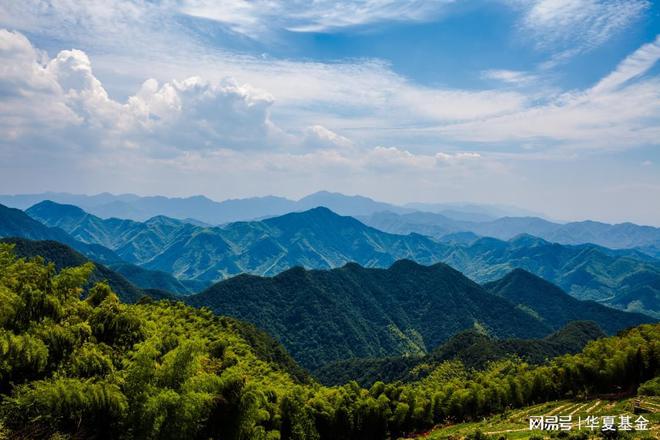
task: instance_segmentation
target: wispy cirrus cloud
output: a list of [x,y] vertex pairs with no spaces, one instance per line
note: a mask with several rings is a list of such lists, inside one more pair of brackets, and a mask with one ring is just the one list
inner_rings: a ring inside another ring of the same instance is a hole
[[456,0],[344,0],[340,1],[324,0],[311,1],[297,0],[282,2],[275,2],[267,0],[248,1],[244,0],[226,0],[222,1],[202,0],[180,0],[176,5],[177,10],[186,15],[208,19],[224,23],[234,31],[249,35],[254,35],[273,30],[287,30],[297,32],[321,32],[355,26],[366,25],[384,22],[415,22],[426,21],[437,17],[445,7]]
[[529,72],[501,69],[490,69],[482,72],[482,78],[499,81],[511,85],[526,85],[538,81],[538,76]]
[[656,64],[660,58],[660,35],[658,35],[655,40],[642,46],[618,65],[615,70],[596,84],[592,89],[592,93],[599,93],[611,91],[644,74]]
[[656,75],[644,77],[660,59],[660,34],[654,41],[643,45],[619,63],[613,71],[587,90],[565,92],[553,97],[549,97],[546,103],[530,106],[521,111],[477,121],[447,125],[436,128],[437,131],[456,139],[484,142],[517,142],[536,141],[542,144],[561,147],[557,154],[566,154],[566,148],[599,151],[628,149],[651,145],[660,145],[660,78]]
[[649,8],[650,4],[649,0],[504,0],[523,12],[520,26],[526,37],[531,37],[538,49],[551,52],[555,61],[571,57],[599,46],[606,42],[627,27],[636,20]]

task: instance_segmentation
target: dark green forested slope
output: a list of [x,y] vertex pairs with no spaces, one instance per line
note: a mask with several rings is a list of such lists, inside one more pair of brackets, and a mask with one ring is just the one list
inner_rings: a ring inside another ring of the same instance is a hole
[[580,352],[588,342],[606,336],[596,323],[586,321],[574,321],[558,331],[542,339],[495,339],[480,331],[471,329],[456,334],[425,356],[406,356],[375,358],[359,358],[330,363],[316,370],[313,374],[323,383],[329,385],[341,384],[353,380],[364,386],[369,386],[378,381],[392,382],[397,381],[411,382],[423,378],[443,362],[451,360],[460,360],[466,368],[484,369],[492,362],[509,358],[518,358],[533,364],[540,364],[560,355]]
[[593,301],[580,301],[567,294],[558,287],[522,269],[515,269],[500,280],[484,284],[485,289],[494,294],[502,297],[541,318],[543,322],[556,329],[572,321],[581,320],[589,320],[597,322],[600,327],[611,335],[623,328],[634,326],[644,322],[653,322],[653,319],[637,313],[627,313],[604,306]]
[[353,263],[331,271],[292,269],[271,278],[242,275],[216,284],[202,293],[185,299],[192,305],[209,307],[218,313],[229,315],[254,323],[274,336],[305,366],[314,369],[327,362],[354,357],[376,357],[400,354],[422,354],[459,331],[477,326],[486,329],[494,335],[502,337],[539,337],[551,332],[551,328],[526,312],[516,309],[511,303],[487,292],[458,272],[441,263],[431,266],[423,266],[408,260],[400,260],[387,269],[367,269]]
[[[330,271],[307,270],[295,268],[271,278],[242,275],[216,284],[202,293],[186,298],[191,305],[209,307],[216,312],[233,316],[254,323],[274,336],[306,367],[315,369],[329,362],[357,358],[424,354],[449,337],[465,329],[478,328],[497,338],[535,338],[542,337],[574,320],[593,320],[610,334],[625,328],[656,320],[645,315],[628,313],[573,299],[556,288],[538,304],[547,304],[547,309],[537,307],[533,300],[512,302],[495,294],[490,294],[458,272],[441,263],[431,266],[423,266],[408,260],[400,260],[387,269],[367,269],[353,263]],[[535,295],[546,295],[548,288],[543,283],[544,290],[532,290]],[[570,307],[571,311],[552,314],[563,307]]]
[[510,408],[570,396],[621,391],[634,393],[640,384],[660,374],[660,325],[644,325],[614,337],[591,342],[580,354],[558,358],[543,366],[533,367],[518,361],[499,361],[483,371],[469,372],[458,362],[439,363],[421,380],[406,384],[377,383],[367,390],[354,383],[330,388],[300,380],[289,358],[262,334],[249,327],[179,303],[148,301],[133,305],[122,304],[105,284],[95,286],[84,301],[79,298],[92,265],[55,271],[53,265],[14,259],[7,245],[0,245],[0,436],[13,439],[147,439],[298,440],[305,439],[362,440],[396,438],[450,421],[474,420]]

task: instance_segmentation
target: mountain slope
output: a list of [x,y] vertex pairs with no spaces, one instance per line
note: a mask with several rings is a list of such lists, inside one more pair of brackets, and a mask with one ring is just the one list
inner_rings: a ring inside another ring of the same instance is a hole
[[155,217],[143,223],[127,220],[105,219],[86,213],[78,208],[47,201],[31,207],[27,212],[46,225],[62,227],[77,239],[90,243],[98,243],[110,247],[123,259],[149,269],[170,273],[183,280],[195,280],[203,282],[212,282],[245,272],[262,275],[273,275],[297,265],[313,268],[334,268],[353,261],[366,266],[386,267],[402,257],[429,264],[440,260],[446,246],[419,235],[401,236],[385,233],[369,227],[350,217],[340,216],[325,208],[315,208],[305,212],[293,213],[256,222],[239,222],[220,227],[201,227],[165,217]]
[[660,263],[649,261],[643,261],[593,245],[570,246],[553,243],[531,236],[520,236],[507,242],[489,238],[482,238],[468,245],[456,245],[442,260],[461,271],[471,278],[482,283],[496,280],[517,268],[521,268],[555,284],[577,299],[588,300],[595,300],[604,304],[625,310],[644,313],[660,318]]
[[469,329],[455,335],[425,356],[408,356],[352,359],[330,363],[316,370],[314,374],[324,385],[335,385],[355,380],[362,386],[370,386],[377,381],[389,382],[400,381],[407,382],[419,380],[444,361],[459,360],[468,368],[483,369],[489,362],[516,357],[533,364],[539,364],[557,356],[580,352],[588,342],[606,336],[594,322],[584,321],[573,321],[560,330],[542,339],[495,339],[475,329]]
[[606,307],[593,301],[579,301],[567,294],[558,287],[522,269],[516,269],[501,279],[482,285],[485,289],[494,294],[502,297],[526,310],[530,310],[552,328],[557,329],[572,321],[579,320],[590,320],[596,322],[602,329],[611,334],[623,328],[630,327],[643,323],[656,321],[643,315],[623,312]]
[[[25,258],[33,258],[39,256],[43,257],[46,262],[52,262],[58,271],[64,268],[80,266],[90,261],[90,260],[65,244],[50,240],[35,241],[21,238],[3,238],[0,242],[11,243],[14,245],[14,251],[15,255]],[[94,270],[91,275],[87,284],[88,288],[89,287],[100,281],[105,281],[117,294],[123,301],[132,303],[137,301],[147,293],[134,285],[121,275],[110,269],[102,264],[94,263]]]
[[406,259],[395,263],[388,269],[367,269],[353,263],[338,269],[325,271],[294,268],[271,278],[242,275],[218,283],[201,293],[187,298],[189,304],[208,307],[217,312],[251,322],[275,336],[303,366],[314,369],[327,362],[354,357],[369,357],[402,354],[421,354],[459,331],[476,326],[486,329],[497,337],[539,337],[551,332],[549,327],[527,313],[516,309],[511,303],[487,292],[458,272],[443,264],[422,266]]
[[84,243],[73,238],[63,230],[59,228],[49,227],[32,218],[24,212],[20,210],[0,205],[0,237],[17,237],[35,240],[53,240],[70,246],[92,259],[105,263],[117,262],[121,260],[114,252],[96,243]]

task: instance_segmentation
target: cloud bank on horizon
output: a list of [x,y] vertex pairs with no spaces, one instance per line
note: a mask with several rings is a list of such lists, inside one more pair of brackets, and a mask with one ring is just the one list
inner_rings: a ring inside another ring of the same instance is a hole
[[466,201],[514,204],[566,219],[585,218],[660,224],[660,188],[660,34],[660,7],[646,0],[502,0],[494,2],[368,0],[303,2],[175,0],[146,2],[135,0],[90,1],[79,4],[66,0],[29,1],[0,4],[0,183],[3,194],[50,190],[80,192],[114,191],[174,195],[206,194],[217,199],[274,193],[296,197],[320,188],[362,194],[394,202],[421,201]]

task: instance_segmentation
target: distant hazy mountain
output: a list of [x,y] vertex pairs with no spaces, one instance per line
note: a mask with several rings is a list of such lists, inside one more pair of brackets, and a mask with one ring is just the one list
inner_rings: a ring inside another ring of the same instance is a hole
[[428,212],[440,214],[455,220],[464,221],[482,222],[496,219],[501,217],[512,216],[518,217],[523,216],[527,216],[544,217],[541,213],[523,209],[514,206],[468,203],[420,203],[417,202],[405,204],[404,207],[415,211]]
[[478,235],[506,240],[511,239],[521,234],[528,234],[562,244],[581,244],[590,243],[614,249],[630,249],[635,248],[653,257],[660,257],[660,228],[636,225],[631,223],[616,224],[614,225],[592,221],[574,222],[564,224],[554,223],[538,217],[505,217],[483,222],[463,221],[440,214],[421,212],[408,213],[380,212],[365,216],[360,216],[360,220],[369,225],[387,232],[396,233],[417,233],[439,238],[448,234],[459,232],[471,232]]
[[328,362],[355,357],[366,357],[403,354],[422,354],[458,332],[472,327],[485,328],[496,337],[541,337],[551,332],[551,328],[535,317],[500,297],[489,293],[457,271],[443,264],[423,266],[408,260],[395,262],[389,269],[367,269],[353,263],[330,271],[291,269],[272,278],[242,275],[216,284],[202,293],[187,297],[186,301],[195,306],[207,306],[217,312],[251,322],[275,336],[303,366],[314,369]]
[[161,215],[183,220],[215,225],[244,220],[252,220],[281,215],[290,212],[306,210],[320,206],[324,206],[342,215],[359,216],[367,216],[377,212],[388,211],[398,213],[408,213],[425,209],[432,212],[437,209],[449,218],[461,221],[488,221],[501,216],[521,215],[524,211],[513,208],[471,204],[411,205],[403,207],[377,201],[361,196],[351,196],[323,191],[308,195],[297,201],[273,196],[233,199],[217,202],[202,196],[179,198],[172,198],[160,196],[147,196],[143,197],[132,194],[113,195],[106,193],[91,196],[62,193],[48,193],[25,195],[0,195],[0,203],[23,210],[45,200],[50,200],[58,203],[75,205],[102,218],[112,217],[142,221]]
[[522,268],[556,284],[577,299],[592,299],[619,308],[647,313],[660,318],[660,262],[628,250],[615,251],[592,245],[566,246],[525,235],[506,241],[489,238],[474,239],[470,234],[451,234],[442,242],[418,234],[404,235],[389,234],[367,226],[351,217],[340,216],[324,208],[289,214],[260,221],[232,223],[223,227],[205,228],[160,216],[143,223],[113,219],[104,220],[75,208],[44,202],[27,211],[46,224],[64,228],[77,239],[91,243],[99,243],[112,249],[124,260],[148,269],[170,273],[182,281],[213,282],[244,272],[261,275],[273,275],[295,266],[310,268],[337,268],[350,261],[369,267],[387,267],[398,259],[407,258],[425,264],[446,262],[478,282],[488,282],[502,277],[515,268]]
[[155,216],[165,216],[197,224],[218,225],[238,221],[258,219],[285,214],[289,212],[308,210],[322,205],[342,215],[368,215],[377,211],[409,212],[413,210],[399,207],[360,196],[350,196],[322,191],[305,197],[297,201],[275,196],[257,197],[242,199],[233,199],[217,202],[202,196],[197,196],[182,198],[171,198],[160,196],[141,197],[133,194],[127,194],[115,196],[106,193],[93,196],[77,195],[62,193],[48,193],[28,195],[6,196],[0,195],[0,202],[20,209],[24,209],[46,200],[78,206],[88,212],[102,218],[117,218],[144,221]]

